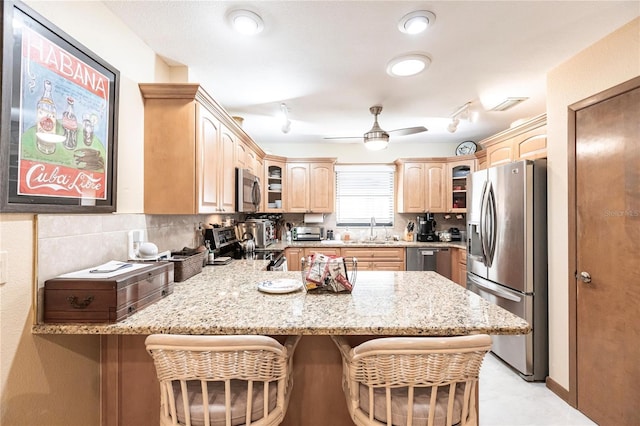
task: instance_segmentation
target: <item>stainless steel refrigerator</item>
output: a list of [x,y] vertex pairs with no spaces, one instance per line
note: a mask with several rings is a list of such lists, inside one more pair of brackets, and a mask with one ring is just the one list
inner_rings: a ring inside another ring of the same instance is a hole
[[530,381],[544,380],[548,374],[548,342],[547,239],[546,160],[525,160],[483,170],[470,174],[467,179],[467,289],[521,317],[531,324],[533,331],[526,335],[494,335],[492,352],[519,372],[524,379]]

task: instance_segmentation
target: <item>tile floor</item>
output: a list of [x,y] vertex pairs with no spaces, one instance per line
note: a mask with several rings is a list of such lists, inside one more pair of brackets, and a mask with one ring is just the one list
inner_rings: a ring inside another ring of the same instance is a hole
[[573,408],[548,389],[543,382],[530,383],[522,379],[499,359],[490,353],[484,360],[480,374],[480,426],[595,426],[597,425],[581,413]]

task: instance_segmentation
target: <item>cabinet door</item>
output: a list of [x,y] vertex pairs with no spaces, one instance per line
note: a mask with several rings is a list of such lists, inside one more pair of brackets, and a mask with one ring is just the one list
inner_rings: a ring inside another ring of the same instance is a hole
[[282,205],[284,201],[283,196],[286,192],[285,182],[286,166],[284,162],[277,161],[266,159],[264,166],[264,175],[263,194],[265,194],[263,204],[264,212],[283,212],[286,206]]
[[220,152],[219,176],[220,184],[220,195],[219,206],[222,212],[235,212],[235,168],[234,159],[236,144],[234,135],[225,127],[221,125]]
[[424,163],[407,163],[403,165],[403,188],[401,196],[402,196],[402,203],[397,203],[403,205],[401,213],[423,213],[425,210],[425,167]]
[[309,199],[309,189],[310,185],[309,174],[309,163],[287,163],[287,204],[287,212],[293,212],[304,213],[308,211]]
[[289,247],[285,249],[285,256],[287,260],[287,264],[288,270],[293,271],[301,271],[301,260],[304,254],[304,250],[301,248],[295,248]]
[[447,164],[447,211],[455,213],[466,213],[466,175],[475,171],[475,160],[462,160]]
[[309,166],[309,209],[311,212],[324,213],[330,213],[334,211],[335,201],[335,176],[333,164],[325,163],[311,163]]
[[196,156],[198,151],[196,141],[197,103],[190,100],[178,99],[151,99],[145,99],[144,124],[144,189],[144,212],[150,214],[195,214],[198,210]]
[[237,141],[235,149],[235,163],[236,167],[241,168],[249,168],[247,157],[247,148],[245,144],[241,141]]
[[426,202],[424,211],[436,213],[446,211],[446,195],[445,190],[446,186],[445,173],[445,163],[425,163],[426,189]]
[[218,212],[219,188],[218,152],[219,142],[219,121],[208,111],[203,107],[198,104],[197,113],[197,126],[198,126],[196,139],[197,147],[197,159],[196,163],[198,183],[198,213],[213,213]]
[[513,149],[511,141],[508,140],[503,142],[487,147],[486,152],[487,150],[486,158],[487,168],[492,167],[498,165],[506,164],[513,161],[514,157]]

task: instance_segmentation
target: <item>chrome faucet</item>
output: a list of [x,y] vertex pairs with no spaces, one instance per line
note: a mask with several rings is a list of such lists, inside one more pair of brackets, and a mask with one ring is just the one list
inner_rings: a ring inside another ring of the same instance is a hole
[[375,238],[374,232],[374,228],[376,225],[375,217],[371,217],[370,226],[370,240],[374,240]]

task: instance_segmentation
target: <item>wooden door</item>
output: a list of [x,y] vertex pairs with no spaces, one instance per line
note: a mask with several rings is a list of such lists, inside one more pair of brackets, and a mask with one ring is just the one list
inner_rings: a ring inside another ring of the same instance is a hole
[[577,401],[578,409],[600,425],[640,425],[640,321],[638,314],[640,303],[640,194],[640,77],[632,81],[584,101],[587,106],[572,106],[575,116],[575,256],[576,281],[574,287],[576,296],[575,321],[576,329],[575,354]]

